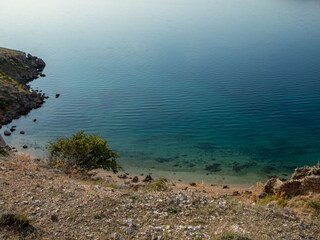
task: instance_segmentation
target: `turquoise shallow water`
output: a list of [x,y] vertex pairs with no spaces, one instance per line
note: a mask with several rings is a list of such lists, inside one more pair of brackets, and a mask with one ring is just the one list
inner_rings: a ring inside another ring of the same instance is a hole
[[[118,1],[86,0],[56,1],[20,0],[15,1],[3,0],[0,5],[1,46],[26,51],[43,58],[48,63],[45,71],[47,77],[33,82],[32,87],[41,89],[50,96],[45,105],[9,125],[16,125],[27,133],[23,136],[16,133],[6,141],[20,148],[26,142],[33,154],[44,155],[46,142],[56,138],[69,135],[80,129],[93,133],[100,133],[121,155],[120,161],[125,169],[136,173],[146,172],[189,180],[201,180],[212,182],[252,183],[272,175],[286,176],[294,167],[317,163],[320,158],[320,1],[236,0],[231,1],[217,0],[179,0],[175,1],[159,0]],[[54,99],[55,93],[61,93],[61,98]],[[35,117],[38,121],[33,123]]]

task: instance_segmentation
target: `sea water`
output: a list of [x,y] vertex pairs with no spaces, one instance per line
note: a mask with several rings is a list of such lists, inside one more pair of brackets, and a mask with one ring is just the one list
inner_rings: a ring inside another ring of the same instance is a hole
[[[184,180],[203,180],[207,182],[252,183],[272,175],[287,177],[294,168],[308,164],[316,164],[320,158],[320,2],[296,0],[199,0],[50,0],[1,0],[0,7],[0,46],[28,52],[44,59],[47,64],[45,71],[47,77],[36,80],[30,85],[35,89],[42,90],[50,97],[42,107],[2,128],[1,132],[13,125],[17,125],[17,131],[5,141],[23,151],[22,146],[27,143],[29,152],[41,156],[46,154],[45,144],[57,138],[69,136],[82,129],[89,133],[98,133],[107,140],[111,148],[119,152],[121,156],[119,161],[127,171],[137,174],[151,172],[155,175],[161,175]],[[24,130],[26,135],[19,135],[19,130]],[[59,98],[55,98],[56,93],[62,94]]]

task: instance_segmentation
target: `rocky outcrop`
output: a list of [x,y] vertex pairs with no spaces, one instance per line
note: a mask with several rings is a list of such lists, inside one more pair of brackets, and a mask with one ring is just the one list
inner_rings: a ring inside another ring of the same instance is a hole
[[31,81],[41,76],[46,64],[42,59],[20,51],[13,50],[2,48],[0,48],[0,126],[8,123],[15,119],[19,118],[22,115],[26,115],[33,109],[40,107],[44,103],[45,95],[31,90],[27,84]]
[[274,177],[269,179],[265,185],[262,194],[259,196],[262,197],[268,195],[277,195],[281,197],[293,197],[299,195],[305,195],[311,193],[320,193],[320,167],[318,164],[317,166],[297,168],[293,174],[290,180],[285,181]]
[[0,148],[2,148],[6,146],[6,143],[3,138],[1,134],[0,135]]

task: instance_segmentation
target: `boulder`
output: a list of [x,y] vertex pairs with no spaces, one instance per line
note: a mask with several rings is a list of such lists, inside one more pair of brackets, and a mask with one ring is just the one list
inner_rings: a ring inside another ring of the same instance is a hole
[[27,59],[30,60],[34,59],[33,58],[33,56],[32,55],[28,53],[27,55]]

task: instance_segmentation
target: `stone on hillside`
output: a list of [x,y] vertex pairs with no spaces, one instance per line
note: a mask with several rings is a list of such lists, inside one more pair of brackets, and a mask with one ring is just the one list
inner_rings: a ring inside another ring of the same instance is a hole
[[152,175],[147,175],[143,181],[144,182],[150,182],[154,179],[150,176]]
[[132,182],[135,183],[139,182],[139,179],[136,175],[134,178],[133,176]]

